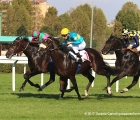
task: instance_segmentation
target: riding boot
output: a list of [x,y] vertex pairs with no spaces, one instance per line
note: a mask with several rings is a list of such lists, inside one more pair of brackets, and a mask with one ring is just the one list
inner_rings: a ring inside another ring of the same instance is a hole
[[79,58],[77,62],[80,64],[82,64],[82,61],[80,53],[79,52],[76,54],[78,58]]

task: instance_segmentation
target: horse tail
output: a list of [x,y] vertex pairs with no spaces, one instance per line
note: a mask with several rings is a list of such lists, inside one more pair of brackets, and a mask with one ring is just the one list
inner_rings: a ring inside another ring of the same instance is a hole
[[109,74],[114,76],[118,74],[120,71],[120,69],[116,69],[115,67],[111,67],[108,63],[104,61],[103,69],[105,69],[108,73],[109,71]]

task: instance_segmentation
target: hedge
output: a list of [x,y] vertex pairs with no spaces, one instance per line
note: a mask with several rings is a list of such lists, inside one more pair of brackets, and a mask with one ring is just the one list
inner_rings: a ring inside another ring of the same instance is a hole
[[[11,73],[12,71],[12,64],[0,64],[0,72],[5,73]],[[22,73],[20,74],[24,73],[24,65],[22,64],[16,64],[15,69],[16,67],[15,72],[18,73]],[[27,70],[29,70],[28,64],[26,67]]]

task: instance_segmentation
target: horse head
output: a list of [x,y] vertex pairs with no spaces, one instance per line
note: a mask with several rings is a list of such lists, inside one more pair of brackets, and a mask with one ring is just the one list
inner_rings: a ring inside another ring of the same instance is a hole
[[24,38],[18,37],[17,37],[10,46],[7,52],[6,53],[6,57],[11,59],[12,56],[21,52],[25,50],[26,50],[27,46],[28,48],[29,43],[29,39],[25,37]]
[[107,54],[111,51],[114,51],[119,50],[126,47],[125,46],[125,45],[123,41],[119,38],[116,37],[118,36],[112,35],[111,35],[107,41],[106,40],[105,45],[102,50],[101,49],[102,54],[106,55]]
[[[44,46],[45,44],[45,47],[44,47],[47,53],[51,53],[50,52],[55,50],[59,50],[65,53],[68,52],[67,46],[63,45],[60,44],[60,40],[57,39],[53,37],[49,38],[46,39],[46,40],[42,42]],[[39,49],[42,50],[42,48]]]

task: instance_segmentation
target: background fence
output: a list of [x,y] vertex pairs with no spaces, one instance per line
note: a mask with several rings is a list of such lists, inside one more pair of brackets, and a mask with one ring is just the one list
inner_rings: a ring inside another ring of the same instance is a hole
[[[15,73],[16,75],[15,70],[16,69],[15,66],[17,64],[24,64],[23,73],[26,73],[26,66],[28,63],[28,59],[26,56],[22,56],[18,57],[16,56],[11,58],[13,59],[7,59],[6,56],[0,56],[0,63],[3,64],[12,64],[12,90],[15,91],[15,81],[16,83],[15,77]],[[105,63],[106,62],[111,66],[115,66],[115,59],[104,59]],[[44,83],[44,73],[41,73],[41,85],[45,84]],[[120,91],[119,90],[119,81],[117,81],[116,84],[116,92]],[[95,73],[92,69],[92,74],[95,78]],[[70,79],[68,82],[68,88],[70,88]],[[94,81],[92,84],[92,87],[94,87]],[[139,89],[140,87],[140,79],[139,81]]]

